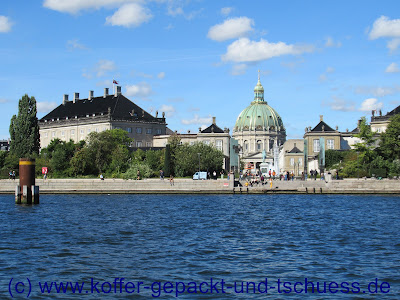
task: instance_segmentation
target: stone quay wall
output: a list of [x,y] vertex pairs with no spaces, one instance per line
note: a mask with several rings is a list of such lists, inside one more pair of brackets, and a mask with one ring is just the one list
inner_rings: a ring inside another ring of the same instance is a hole
[[[318,179],[314,180],[300,181],[302,180],[286,181],[274,180],[271,189],[268,181],[265,185],[255,185],[246,187],[244,181],[240,181],[242,186],[238,186],[232,179],[204,180],[180,179],[175,179],[172,186],[169,180],[151,179],[138,180],[107,179],[103,180],[97,179],[36,179],[36,185],[39,186],[41,194],[69,194],[67,193],[88,194],[96,193],[103,194],[129,194],[142,193],[151,194],[160,193],[173,194],[220,193],[224,194],[271,193],[325,194],[400,194],[400,180],[393,180],[385,179],[381,180],[371,179],[351,179],[322,181]],[[14,194],[17,185],[19,185],[19,180],[13,180],[5,179],[0,181],[0,193],[5,194]]]

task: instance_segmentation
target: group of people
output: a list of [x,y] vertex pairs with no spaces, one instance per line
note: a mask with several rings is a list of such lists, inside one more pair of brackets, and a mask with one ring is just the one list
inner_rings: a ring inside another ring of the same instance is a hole
[[9,175],[9,179],[15,180],[16,176],[16,175],[15,171],[11,171],[10,169]]

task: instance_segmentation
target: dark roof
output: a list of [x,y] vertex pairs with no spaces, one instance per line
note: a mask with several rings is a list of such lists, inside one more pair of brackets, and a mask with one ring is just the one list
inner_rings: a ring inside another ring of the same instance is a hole
[[[98,115],[107,115],[110,107],[110,115],[115,119],[122,119],[152,121],[161,121],[161,118],[155,118],[140,107],[121,94],[117,96],[111,95],[104,97],[95,97],[90,100],[86,99],[78,99],[75,104],[71,101],[60,105],[52,111],[43,117],[40,121],[55,119],[73,118],[76,116],[80,117],[88,115],[92,116],[93,114]],[[134,111],[134,115],[132,115],[132,111]]]
[[352,133],[360,133],[360,131],[358,127],[357,127],[350,132]]
[[400,105],[388,113],[387,114],[388,116],[392,116],[400,113]]
[[292,150],[287,153],[304,153],[301,151],[295,146]]
[[[313,132],[323,132],[321,131],[328,132],[335,132],[335,130],[333,129],[323,121],[320,121],[317,126],[316,126],[310,131]],[[324,126],[324,130],[322,130],[322,126]]]
[[224,133],[224,130],[223,130],[215,124],[211,124],[210,126],[201,131],[201,133]]

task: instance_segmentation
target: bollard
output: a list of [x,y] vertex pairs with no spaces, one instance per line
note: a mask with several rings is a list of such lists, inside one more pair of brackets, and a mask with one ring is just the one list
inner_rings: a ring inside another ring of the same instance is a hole
[[[19,203],[16,198],[16,203],[27,204],[33,204],[31,203],[38,204],[39,202],[39,188],[40,187],[36,186],[37,190],[35,190],[35,160],[28,158],[20,158],[19,165],[19,173],[20,181],[19,179],[20,189],[20,194],[22,194],[21,200]],[[32,193],[33,195],[33,202],[32,199]],[[16,196],[17,198],[17,191]]]
[[36,186],[32,186],[33,202],[33,204],[39,204],[39,186],[34,185]]
[[17,204],[21,204],[21,192],[20,187],[18,184],[15,188],[15,203]]
[[21,204],[32,204],[32,196],[31,189],[27,187],[29,186],[24,185],[23,187],[22,185],[22,191]]

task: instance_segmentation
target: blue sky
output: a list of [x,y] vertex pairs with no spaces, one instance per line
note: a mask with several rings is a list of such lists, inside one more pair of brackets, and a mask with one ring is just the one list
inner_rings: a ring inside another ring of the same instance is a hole
[[372,109],[381,109],[384,114],[400,104],[400,1],[276,1],[136,0],[54,0],[36,1],[14,0],[3,3],[0,9],[0,138],[9,138],[9,121],[18,109],[18,100],[26,93],[38,101],[39,119],[62,102],[63,94],[68,94],[71,100],[74,92],[79,92],[81,98],[88,98],[89,89],[102,96],[104,87],[112,88],[112,80],[116,79],[122,87],[122,93],[149,112],[166,111],[168,127],[179,132],[197,131],[200,126],[209,125],[215,115],[219,127],[232,129],[239,114],[253,99],[253,89],[257,82],[258,70],[265,90],[265,99],[282,117],[289,138],[302,138],[306,126],[316,126],[321,114],[331,127],[339,126],[339,131],[354,129],[360,116],[370,117]]

